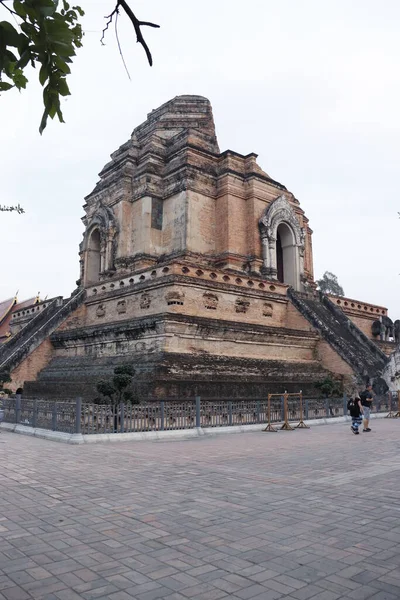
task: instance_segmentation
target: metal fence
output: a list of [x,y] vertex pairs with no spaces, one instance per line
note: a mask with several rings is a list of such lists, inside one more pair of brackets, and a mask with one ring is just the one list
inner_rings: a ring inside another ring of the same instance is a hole
[[[170,400],[158,401],[135,405],[128,404],[104,405],[85,403],[79,398],[72,402],[54,402],[37,399],[16,398],[3,400],[1,413],[4,422],[22,424],[30,427],[70,433],[90,434],[159,431],[191,429],[197,427],[215,428],[235,425],[268,424],[268,402],[266,398],[246,400],[210,399],[203,400],[199,397],[182,401]],[[323,399],[311,399],[303,398],[300,404],[300,395],[292,394],[287,398],[287,419],[293,423],[305,419],[333,418],[347,414],[347,397]],[[400,414],[399,395],[394,396],[388,395],[375,398],[373,412],[387,412],[394,417]],[[284,396],[274,395],[270,402],[270,423],[279,423],[284,421]]]

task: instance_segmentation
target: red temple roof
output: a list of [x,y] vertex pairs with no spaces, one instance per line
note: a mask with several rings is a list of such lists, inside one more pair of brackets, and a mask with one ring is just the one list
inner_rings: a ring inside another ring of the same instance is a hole
[[0,344],[6,342],[9,337],[10,337],[9,326],[13,313],[23,309],[28,306],[32,305],[40,301],[38,296],[33,297],[29,299],[19,302],[16,296],[14,297],[0,302]]

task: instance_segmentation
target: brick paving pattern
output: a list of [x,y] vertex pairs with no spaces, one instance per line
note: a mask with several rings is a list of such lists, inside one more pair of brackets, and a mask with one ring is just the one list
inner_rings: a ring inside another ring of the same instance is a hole
[[241,600],[337,600],[399,600],[400,591],[400,421],[380,419],[372,422],[373,433],[352,436],[348,425],[321,426],[305,431],[224,435],[181,441],[145,442],[72,446],[5,433],[0,434],[1,467],[0,472],[0,600],[42,599],[47,600],[217,600],[226,598]]

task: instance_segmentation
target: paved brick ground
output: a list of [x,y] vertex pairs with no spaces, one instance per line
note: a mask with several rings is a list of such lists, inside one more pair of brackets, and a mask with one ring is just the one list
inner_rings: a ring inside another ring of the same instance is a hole
[[355,437],[345,425],[317,427],[307,431],[226,435],[183,441],[125,443],[75,447],[4,433],[0,434],[0,600],[44,599],[49,600],[157,600],[280,599],[303,600],[395,600],[400,598],[400,421],[380,420],[371,422],[375,431]]

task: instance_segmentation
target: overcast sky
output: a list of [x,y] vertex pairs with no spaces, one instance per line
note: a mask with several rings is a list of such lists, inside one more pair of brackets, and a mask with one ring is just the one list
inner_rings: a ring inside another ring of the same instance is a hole
[[[119,35],[132,80],[128,80],[117,50],[113,29],[109,31],[105,48],[99,43],[105,15],[113,10],[112,0],[80,0],[86,12],[84,48],[79,51],[69,83],[72,94],[62,105],[66,124],[50,122],[42,137],[37,133],[42,110],[40,86],[36,82],[37,73],[32,71],[28,88],[22,95],[13,90],[0,97],[0,204],[23,205],[27,214],[1,213],[0,248],[1,263],[0,300],[13,295],[18,289],[20,300],[40,292],[42,296],[69,296],[79,275],[78,246],[82,238],[83,197],[91,192],[109,155],[129,138],[133,128],[145,120],[147,113],[178,94],[196,94],[208,97],[212,103],[220,148],[244,153],[256,152],[262,168],[297,196],[314,232],[313,240],[315,276],[320,277],[326,269],[336,274],[347,296],[388,307],[392,319],[400,318],[400,259],[397,251],[400,231],[399,167],[400,163],[400,1],[340,0],[200,0],[130,0],[139,18],[160,23],[161,29],[144,31],[154,57],[154,68],[149,67],[142,47],[134,43],[134,34],[123,15],[119,21]],[[0,9],[0,20],[9,16]]]

